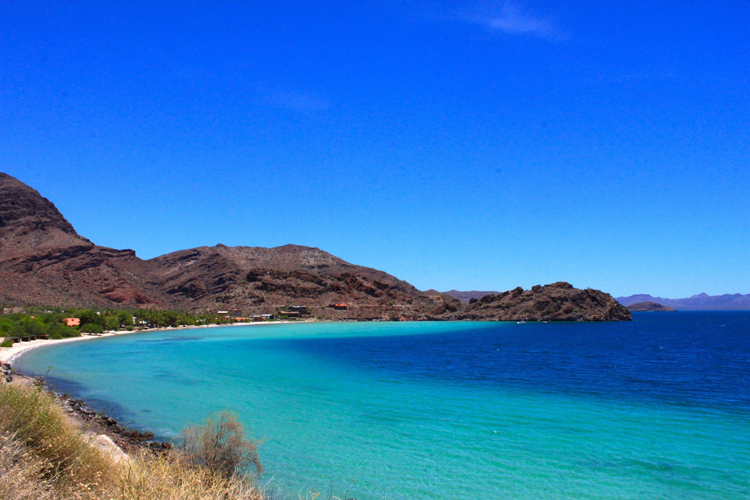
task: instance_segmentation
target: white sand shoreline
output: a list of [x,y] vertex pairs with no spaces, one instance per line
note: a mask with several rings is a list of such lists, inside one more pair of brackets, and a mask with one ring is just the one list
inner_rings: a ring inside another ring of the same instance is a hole
[[179,331],[196,329],[241,326],[256,326],[269,325],[288,324],[293,322],[287,321],[275,321],[271,322],[261,322],[235,323],[223,325],[218,324],[212,325],[170,327],[128,331],[109,332],[96,335],[90,335],[82,334],[82,336],[62,339],[53,339],[47,340],[41,339],[25,342],[18,342],[7,348],[0,348],[0,363],[12,364],[21,355],[31,350],[48,346],[57,345],[61,343],[80,341],[92,340],[116,336],[141,333],[147,333],[167,331]]

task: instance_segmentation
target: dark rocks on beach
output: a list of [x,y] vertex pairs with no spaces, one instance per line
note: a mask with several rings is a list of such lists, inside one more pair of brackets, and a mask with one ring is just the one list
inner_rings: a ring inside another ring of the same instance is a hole
[[173,449],[173,444],[166,442],[150,442],[146,445],[152,452],[157,453],[162,453],[167,452]]
[[115,419],[102,415],[97,420],[98,423],[109,427],[117,426],[117,422]]
[[143,432],[121,426],[115,419],[95,411],[89,407],[86,403],[81,400],[73,398],[66,394],[56,394],[58,400],[63,407],[68,412],[94,424],[99,432],[109,435],[120,447],[127,449],[133,447],[145,447],[149,449],[154,449],[153,445],[157,445],[157,450],[165,450],[172,446],[167,443],[151,443],[155,436],[151,431],[147,431]]
[[[80,399],[73,398],[68,394],[52,391],[46,384],[44,378],[40,377],[35,378],[19,376],[30,381],[36,386],[48,391],[53,395],[62,409],[70,415],[81,419],[87,423],[86,428],[100,434],[108,435],[115,443],[126,451],[132,448],[143,448],[157,452],[171,450],[173,446],[169,443],[153,443],[154,435],[151,431],[140,431],[120,426],[116,420],[102,413],[97,412]],[[0,370],[9,384],[13,379],[12,366],[7,363],[0,363]]]
[[129,429],[125,429],[119,428],[122,429],[119,433],[120,437],[129,439],[134,442],[139,443],[146,441],[152,440],[154,438],[154,434],[150,431],[142,432],[135,430]]

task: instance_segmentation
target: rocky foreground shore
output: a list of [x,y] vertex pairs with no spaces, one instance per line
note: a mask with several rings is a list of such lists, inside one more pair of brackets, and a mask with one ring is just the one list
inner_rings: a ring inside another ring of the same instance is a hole
[[93,434],[106,436],[119,448],[125,452],[140,448],[158,452],[166,451],[172,449],[173,445],[168,442],[154,441],[154,434],[150,431],[140,431],[122,426],[115,419],[93,409],[82,400],[73,398],[67,394],[61,393],[48,386],[42,377],[36,378],[29,377],[15,373],[10,363],[0,363],[0,374],[5,383],[15,383],[21,385],[34,385],[52,394],[56,401],[80,429]]

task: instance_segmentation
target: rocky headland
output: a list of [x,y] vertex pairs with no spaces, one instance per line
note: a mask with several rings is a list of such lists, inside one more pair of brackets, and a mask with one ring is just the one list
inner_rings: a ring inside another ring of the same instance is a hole
[[620,321],[633,319],[631,313],[609,294],[593,289],[577,289],[567,282],[559,282],[544,286],[537,285],[528,290],[524,290],[520,287],[503,293],[486,295],[479,299],[471,299],[467,307],[456,315],[456,319],[507,321],[525,320],[530,321]]

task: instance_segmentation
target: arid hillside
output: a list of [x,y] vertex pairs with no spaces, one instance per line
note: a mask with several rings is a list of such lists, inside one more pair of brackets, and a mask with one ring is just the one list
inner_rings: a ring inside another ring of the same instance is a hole
[[410,284],[382,271],[352,264],[317,248],[295,245],[270,248],[219,245],[178,251],[149,260],[139,259],[133,250],[119,250],[98,246],[80,235],[49,200],[13,177],[0,173],[0,302],[57,306],[136,307],[229,312],[239,316],[284,312],[325,319],[438,320],[511,320],[524,319],[575,320],[630,320],[629,312],[608,295],[594,290],[578,290],[565,283],[488,295],[465,304],[455,297],[433,291],[421,292]]
[[54,205],[35,190],[7,174],[0,174],[0,301],[12,303],[58,306],[147,307],[193,310],[226,310],[239,315],[274,313],[287,306],[302,305],[318,317],[341,319],[440,319],[458,308],[458,301],[446,295],[422,293],[411,285],[382,271],[352,264],[319,249],[294,244],[273,248],[213,246],[179,251],[145,261],[137,257],[134,251],[101,247],[80,236]]
[[7,174],[0,173],[0,291],[0,301],[57,306],[90,305],[115,307],[119,305],[165,307],[169,305],[158,290],[150,285],[143,261],[137,258],[133,250],[117,250],[99,246],[80,236],[54,205],[35,190]]

